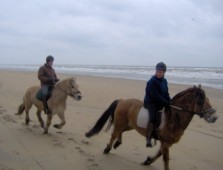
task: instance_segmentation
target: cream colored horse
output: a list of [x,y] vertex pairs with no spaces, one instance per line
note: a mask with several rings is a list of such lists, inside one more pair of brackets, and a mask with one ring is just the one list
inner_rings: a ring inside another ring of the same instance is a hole
[[18,110],[17,115],[21,115],[24,111],[24,109],[26,114],[25,121],[26,125],[28,125],[30,121],[29,115],[29,111],[33,104],[36,106],[37,110],[36,114],[37,114],[38,119],[42,128],[44,128],[44,134],[48,134],[48,129],[51,123],[52,118],[56,113],[61,120],[61,124],[55,124],[54,127],[58,129],[60,129],[64,126],[66,122],[64,113],[66,109],[66,102],[68,95],[76,100],[81,100],[82,97],[77,84],[75,78],[71,77],[73,78],[68,78],[61,81],[56,84],[52,93],[51,97],[48,101],[48,105],[52,112],[50,115],[47,115],[47,124],[45,125],[43,120],[41,116],[41,111],[45,110],[44,109],[42,101],[38,100],[36,97],[36,95],[40,88],[39,86],[33,86],[27,89],[25,94],[23,98],[23,103],[19,106]]

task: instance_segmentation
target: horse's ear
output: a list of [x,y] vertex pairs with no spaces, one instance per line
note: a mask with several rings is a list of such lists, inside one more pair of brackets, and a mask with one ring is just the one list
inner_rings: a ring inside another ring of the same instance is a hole
[[200,83],[198,87],[200,90],[202,88]]
[[67,77],[67,79],[74,81],[76,81],[76,77]]
[[72,77],[72,80],[75,82],[76,81],[76,77]]
[[198,85],[198,87],[194,85],[193,87],[197,94],[198,92],[199,94],[199,89],[200,89]]

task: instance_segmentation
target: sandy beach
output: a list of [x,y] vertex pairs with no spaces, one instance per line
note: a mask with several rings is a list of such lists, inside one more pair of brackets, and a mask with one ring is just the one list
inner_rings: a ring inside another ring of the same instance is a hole
[[[60,130],[54,128],[50,125],[49,134],[44,135],[37,118],[35,114],[36,110],[34,105],[30,111],[30,117],[31,121],[28,127],[25,124],[25,114],[19,116],[15,115],[18,107],[21,104],[23,96],[27,88],[33,85],[39,85],[36,72],[15,71],[8,71],[0,70],[0,145],[0,170],[80,170],[120,170],[124,169],[133,170],[137,169],[140,170],[158,170],[163,169],[163,162],[161,158],[147,168],[139,164],[144,161],[148,155],[153,155],[157,150],[159,145],[152,148],[145,148],[145,138],[139,134],[134,130],[123,134],[123,144],[116,150],[111,150],[110,155],[104,155],[103,151],[107,144],[110,138],[111,130],[105,133],[104,130],[98,135],[88,139],[85,134],[95,123],[104,110],[110,105],[113,100],[121,98],[132,98],[143,99],[146,81],[121,79],[87,76],[58,74],[59,79],[63,79],[72,76],[76,77],[83,96],[82,101],[75,101],[69,97],[67,101],[67,110],[65,111],[66,121],[66,125]],[[219,118],[215,124],[209,124],[196,115],[178,144],[173,145],[170,149],[170,168],[177,170],[211,170],[223,170],[223,163],[222,159],[223,155],[223,120],[222,116],[223,112],[223,90],[205,87],[203,87],[213,107],[217,109],[217,113]],[[191,86],[189,85],[183,85],[169,84],[170,97]],[[52,124],[59,122],[58,116],[53,116]],[[46,120],[46,116],[42,112],[42,117]]]

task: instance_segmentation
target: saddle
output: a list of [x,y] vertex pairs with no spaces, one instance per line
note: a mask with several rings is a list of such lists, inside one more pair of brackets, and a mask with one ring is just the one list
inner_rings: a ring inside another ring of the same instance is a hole
[[[43,100],[43,93],[41,87],[40,89],[36,94],[36,98],[41,101]],[[48,91],[47,97],[47,101],[52,95],[52,91],[53,93],[54,86],[51,86]]]

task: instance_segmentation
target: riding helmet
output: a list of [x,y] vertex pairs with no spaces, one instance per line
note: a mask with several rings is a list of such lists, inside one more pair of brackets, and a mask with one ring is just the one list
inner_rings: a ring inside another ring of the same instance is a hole
[[54,57],[50,55],[46,57],[46,62],[48,63],[50,61],[54,61]]
[[162,62],[158,63],[156,66],[156,70],[161,70],[165,72],[166,72],[167,66],[166,68],[166,64]]

